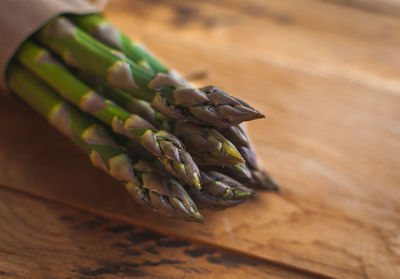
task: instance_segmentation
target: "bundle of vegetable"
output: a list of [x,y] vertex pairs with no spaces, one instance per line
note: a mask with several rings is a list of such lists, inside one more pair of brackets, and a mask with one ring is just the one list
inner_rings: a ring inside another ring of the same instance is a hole
[[82,16],[58,17],[48,23],[20,47],[7,72],[8,85],[14,93],[48,119],[50,123],[71,139],[88,154],[92,163],[125,183],[127,189],[138,202],[147,205],[161,213],[184,220],[203,221],[202,217],[195,204],[208,208],[224,208],[236,205],[255,195],[248,187],[260,187],[275,191],[279,188],[264,171],[260,170],[242,122],[263,117],[261,113],[248,104],[213,86],[194,88],[174,71],[168,69],[139,45],[133,42],[99,15]]

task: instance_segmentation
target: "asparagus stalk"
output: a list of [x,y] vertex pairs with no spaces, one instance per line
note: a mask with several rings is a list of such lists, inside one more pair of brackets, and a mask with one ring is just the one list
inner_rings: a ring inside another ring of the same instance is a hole
[[92,115],[104,123],[112,127],[113,131],[117,133],[128,137],[133,140],[140,142],[142,146],[161,161],[170,173],[182,181],[196,187],[200,187],[199,171],[197,166],[181,142],[173,135],[162,130],[158,131],[147,121],[138,115],[129,113],[109,100],[106,100],[73,75],[46,50],[30,41],[26,41],[17,52],[17,60],[36,74],[66,99],[77,106],[84,111]]
[[99,167],[115,178],[126,183],[126,188],[140,204],[144,204],[164,214],[186,220],[191,220],[202,222],[203,218],[193,202],[180,184],[175,180],[155,173],[152,166],[138,159],[133,160],[124,152],[117,145],[103,127],[86,114],[79,111],[67,103],[50,88],[39,79],[26,69],[13,62],[8,69],[7,78],[10,89],[49,121],[52,125],[69,138],[89,155],[91,161],[95,166]]
[[217,170],[233,178],[247,186],[252,187],[260,188],[271,191],[279,192],[279,187],[269,174],[265,170],[259,169],[254,169],[250,167],[247,163],[239,163],[234,165],[228,166],[221,168],[217,168]]
[[131,183],[126,185],[127,189],[140,204],[143,204],[152,209],[168,216],[188,221],[203,222],[203,217],[198,210],[196,205],[193,201],[188,193],[182,185],[175,179],[169,176],[166,172],[161,170],[153,163],[141,159],[136,162],[134,166],[135,171],[141,174],[144,187]]
[[136,97],[150,102],[154,108],[170,118],[187,120],[200,124],[221,127],[228,127],[242,122],[264,117],[261,113],[243,101],[230,96],[223,91],[213,86],[208,86],[198,89],[182,87],[181,83],[172,76],[164,73],[151,74],[119,52],[108,47],[97,41],[63,17],[58,17],[49,22],[43,29],[38,32],[36,38],[42,43],[61,56],[67,64],[98,76],[109,82],[112,86],[125,91]]
[[244,157],[246,162],[251,169],[259,169],[259,168],[255,152],[253,147],[251,146],[245,126],[242,124],[226,128],[218,129],[218,131],[231,141],[237,148],[242,156]]
[[139,65],[143,65],[143,68],[155,73],[168,73],[169,69],[165,66],[145,49],[143,45],[133,42],[129,37],[125,36],[122,32],[107,21],[99,14],[92,14],[83,16],[77,15],[72,15],[68,17],[83,30],[109,47],[122,51],[128,58]]
[[[201,182],[202,186],[201,190],[190,187],[186,187],[186,189],[199,206],[211,209],[222,209],[234,206],[250,198],[255,196],[255,192],[249,189],[237,181],[217,171],[203,169],[201,172]],[[129,141],[122,137],[116,135],[116,139],[128,154],[140,154],[141,158],[151,161],[152,159],[151,154],[142,149],[138,145],[133,142]],[[163,167],[158,164],[153,164],[161,168]]]
[[255,192],[249,189],[237,181],[219,172],[215,171],[202,171],[202,190],[194,189],[188,189],[188,192],[200,207],[215,209],[222,209],[234,206],[239,204],[250,198],[255,196]]
[[230,139],[236,146],[241,147],[249,147],[250,145],[249,139],[247,133],[247,132],[243,124],[239,124],[239,125],[223,128],[218,129],[218,131],[226,137]]
[[227,166],[244,162],[243,158],[234,145],[216,130],[211,128],[203,127],[189,122],[181,121],[176,121],[169,126],[173,126],[173,133],[183,141],[191,154],[193,158],[198,165],[206,165]]

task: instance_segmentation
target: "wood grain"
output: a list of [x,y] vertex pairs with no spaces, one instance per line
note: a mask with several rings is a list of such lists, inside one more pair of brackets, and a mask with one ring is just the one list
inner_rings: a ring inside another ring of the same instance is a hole
[[4,97],[0,102],[0,183],[10,187],[130,222],[163,233],[233,250],[239,253],[335,278],[400,278],[400,202],[400,174],[398,170],[400,163],[400,82],[400,57],[398,52],[400,20],[344,6],[308,0],[292,1],[209,1],[141,1],[115,0],[108,6],[107,16],[131,36],[142,41],[163,60],[200,85],[212,83],[254,104],[267,115],[267,119],[249,123],[248,127],[261,160],[274,177],[281,181],[283,192],[279,195],[259,193],[258,198],[239,207],[220,212],[205,212],[207,223],[203,225],[189,224],[164,219],[133,204],[121,185],[90,165],[89,160],[70,143],[24,106]]
[[231,278],[232,274],[247,278],[320,278],[263,261],[222,250],[143,229],[130,224],[60,205],[55,203],[34,198],[15,192],[0,189],[2,200],[0,207],[0,223],[8,225],[0,227],[0,278],[79,278],[83,279],[98,278],[173,278]]

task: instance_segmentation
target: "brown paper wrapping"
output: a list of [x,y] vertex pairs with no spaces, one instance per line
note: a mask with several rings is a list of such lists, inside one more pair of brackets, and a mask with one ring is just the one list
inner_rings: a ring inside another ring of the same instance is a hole
[[50,19],[62,13],[77,13],[82,14],[94,12],[99,12],[104,6],[107,1],[105,0],[90,1],[91,3],[85,0],[1,0],[0,15],[0,34],[1,38],[0,49],[0,90],[6,93],[5,71],[10,60],[20,44],[31,34],[39,28]]

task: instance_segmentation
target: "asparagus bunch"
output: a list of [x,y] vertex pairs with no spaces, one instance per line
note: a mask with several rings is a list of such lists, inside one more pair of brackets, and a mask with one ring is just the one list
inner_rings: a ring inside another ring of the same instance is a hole
[[246,186],[265,188],[272,191],[278,189],[267,173],[259,168],[254,151],[250,144],[242,122],[263,117],[261,113],[246,103],[212,86],[196,89],[172,70],[168,69],[141,46],[133,42],[99,15],[59,17],[52,20],[21,46],[10,66],[7,75],[8,83],[11,90],[28,104],[48,119],[50,123],[71,139],[88,154],[93,164],[125,183],[127,189],[138,202],[166,215],[185,220],[201,222],[203,219],[195,203],[200,207],[219,209],[235,206],[256,194]]
[[[176,77],[180,82],[186,86],[190,86],[188,82],[181,77],[174,71],[169,69],[158,60],[139,44],[134,42],[101,16],[96,14],[82,16],[71,16],[71,19],[81,28],[103,43],[113,48],[121,51],[130,59],[140,65],[145,69],[152,73],[167,73]],[[238,162],[230,161],[230,164],[220,164],[215,162],[211,165],[229,166],[221,170],[238,180],[249,185],[273,191],[279,191],[279,187],[266,171],[261,169],[255,155],[254,149],[251,145],[245,128],[243,124],[233,125],[227,127],[218,129],[218,138],[222,139],[221,134],[225,137],[225,143],[229,142],[226,146],[235,146],[245,161]],[[197,158],[196,162],[205,165],[210,161],[209,159],[203,160]],[[113,91],[109,88],[104,89],[104,84],[102,92]],[[190,150],[195,154],[198,150]],[[120,104],[124,107],[124,101]],[[220,158],[216,159],[221,162]]]

